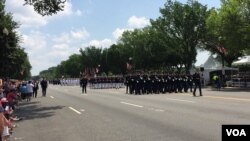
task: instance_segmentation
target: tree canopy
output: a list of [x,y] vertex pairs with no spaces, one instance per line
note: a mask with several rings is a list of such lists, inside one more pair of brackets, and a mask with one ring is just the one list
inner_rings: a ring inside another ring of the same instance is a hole
[[33,6],[35,11],[41,15],[43,16],[55,14],[59,12],[64,10],[64,8],[66,0],[23,0],[25,1],[25,5],[29,5]]
[[1,65],[0,74],[0,78],[5,77],[22,79],[27,78],[31,76],[30,69],[31,71],[31,66],[26,52],[25,52],[23,48],[20,47],[20,36],[17,34],[16,29],[20,27],[19,26],[18,23],[13,20],[12,15],[13,14],[7,13],[5,11],[4,2],[0,0],[0,12],[1,10],[0,17],[0,45],[0,67]]
[[[208,35],[207,42],[208,40],[207,45],[208,45],[206,49],[210,50],[212,53],[216,53],[223,56],[228,66],[231,66],[232,62],[238,59],[238,57],[242,56],[243,55],[245,50],[250,48],[250,43],[249,45],[250,37],[250,22],[249,5],[249,1],[242,0],[222,0],[222,4],[220,9],[217,10],[215,9],[212,10],[211,13],[207,19],[206,23],[208,31],[207,34]],[[224,51],[221,50],[222,47]]]
[[205,29],[205,20],[208,15],[208,11],[206,6],[204,6],[197,1],[189,0],[187,4],[183,4],[179,2],[169,0],[164,6],[164,8],[160,9],[161,15],[159,18],[152,22],[153,28],[156,28],[157,32],[161,33],[159,38],[163,39],[164,45],[166,47],[167,51],[171,53],[171,59],[175,58],[174,65],[184,66],[187,72],[188,72],[192,65],[196,60],[196,56],[197,54],[196,50],[199,45],[203,41],[204,37]]

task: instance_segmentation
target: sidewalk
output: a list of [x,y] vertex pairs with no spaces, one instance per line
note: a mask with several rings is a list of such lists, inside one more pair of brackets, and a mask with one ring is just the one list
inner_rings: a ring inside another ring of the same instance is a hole
[[[225,88],[221,88],[220,91],[229,92],[250,92],[250,88],[244,87],[223,87]],[[205,89],[209,89],[215,91],[219,91],[215,88],[210,86],[208,87],[202,88]]]

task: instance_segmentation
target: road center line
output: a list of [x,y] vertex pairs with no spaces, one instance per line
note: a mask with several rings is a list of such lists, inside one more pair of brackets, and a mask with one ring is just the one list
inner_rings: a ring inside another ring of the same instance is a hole
[[121,101],[121,102],[119,103],[124,104],[136,107],[143,108],[143,106],[134,104]]
[[23,138],[21,137],[15,137],[14,140],[23,140]]
[[77,110],[71,107],[68,108],[80,115],[82,113]]
[[166,110],[155,108],[149,108],[147,109],[153,111],[158,112],[164,112]]
[[196,102],[194,101],[185,100],[179,99],[167,98],[165,99],[175,101],[185,102],[194,103]]
[[55,98],[53,96],[49,96],[53,99]]

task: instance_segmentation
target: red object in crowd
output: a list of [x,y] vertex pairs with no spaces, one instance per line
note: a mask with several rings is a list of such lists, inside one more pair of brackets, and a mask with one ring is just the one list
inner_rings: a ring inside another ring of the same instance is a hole
[[17,94],[16,96],[15,92],[11,92],[7,94],[7,99],[9,102],[13,102],[16,98],[17,100]]
[[217,46],[217,49],[220,53],[225,54],[226,53],[226,49],[222,46]]

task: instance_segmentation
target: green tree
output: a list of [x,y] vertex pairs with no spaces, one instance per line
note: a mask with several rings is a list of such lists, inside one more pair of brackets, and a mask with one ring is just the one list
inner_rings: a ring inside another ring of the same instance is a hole
[[107,70],[105,70],[107,74],[110,72],[113,74],[119,74],[124,73],[126,68],[125,69],[125,64],[126,60],[121,51],[121,46],[113,44],[107,51],[105,55],[106,55],[107,63],[106,61],[107,65]]
[[[96,69],[99,65],[102,66],[101,64],[102,60],[101,61],[102,57],[102,50],[101,48],[97,48],[93,46],[89,46],[91,47],[87,47],[83,50],[84,49],[80,49],[80,53],[81,57],[80,56],[81,64],[81,72],[85,73],[83,72],[88,69],[89,70],[91,69],[92,71],[95,67]],[[94,75],[92,74],[91,74],[89,75]],[[91,73],[95,73],[93,72],[92,72]],[[89,73],[91,72],[87,72]]]
[[11,13],[6,13],[4,7],[5,9],[4,1],[0,0],[0,29],[0,58],[0,67],[1,65],[0,73],[0,77],[8,77],[21,79],[24,78],[29,78],[31,75],[30,71],[31,69],[31,65],[30,65],[28,57],[24,50],[20,47],[19,42],[20,37],[18,35],[16,31],[16,29],[20,27],[19,26],[17,22],[13,21],[13,18]]
[[228,66],[230,67],[231,66],[233,61],[238,60],[236,59],[244,54],[244,50],[248,49],[250,46],[249,42],[250,40],[249,36],[250,30],[249,9],[247,9],[247,7],[249,8],[249,1],[247,1],[241,0],[243,1],[235,0],[221,0],[222,4],[220,9],[216,10],[214,9],[211,13],[206,22],[207,23],[208,37],[206,47],[209,50],[220,55],[226,61]]
[[200,45],[203,40],[205,31],[205,21],[208,14],[207,6],[204,6],[197,1],[189,0],[187,4],[183,4],[176,1],[168,0],[164,7],[165,8],[160,9],[161,16],[157,19],[155,21],[151,20],[153,26],[160,34],[162,39],[166,42],[164,43],[168,50],[170,55],[176,64],[175,66],[184,66],[186,71],[188,72],[192,66],[192,64],[196,61],[196,57],[197,53],[196,48]]
[[120,48],[124,55],[123,55],[126,59],[126,60],[130,57],[134,58],[133,59],[133,65],[136,69],[140,70],[144,70],[157,69],[160,67],[164,67],[164,63],[166,56],[166,49],[160,38],[157,37],[159,37],[157,32],[150,26],[149,26],[142,29],[136,29],[133,31],[128,31],[123,34],[119,42],[120,46],[123,46]]
[[80,60],[81,62],[81,56],[76,54],[74,54],[70,56],[68,60],[66,60],[64,64],[65,66],[64,65],[65,71],[65,73],[71,77],[79,77],[82,66]]
[[83,67],[95,68],[99,65],[101,61],[101,57],[102,49],[94,47],[95,46],[93,46],[85,48],[85,50],[80,49],[80,52],[82,56],[82,63],[86,65]]
[[35,11],[41,15],[42,15],[42,16],[55,14],[60,11],[63,11],[65,4],[66,0],[23,0],[25,1],[25,5],[29,5],[33,6]]
[[48,80],[54,80],[52,79],[57,78],[56,75],[56,69],[58,68],[54,67],[50,67],[49,69],[48,67],[48,70],[41,71],[39,74],[40,78],[46,78]]

